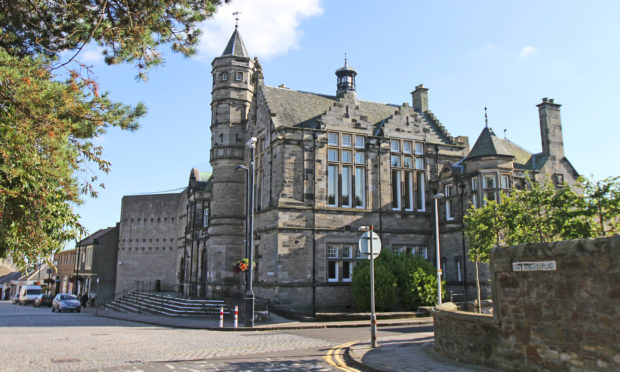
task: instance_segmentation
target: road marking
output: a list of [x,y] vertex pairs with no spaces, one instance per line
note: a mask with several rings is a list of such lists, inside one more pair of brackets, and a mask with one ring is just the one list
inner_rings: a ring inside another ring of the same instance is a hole
[[350,342],[336,346],[329,350],[326,356],[324,356],[325,361],[331,365],[343,371],[352,372],[361,372],[360,370],[350,367],[346,363],[343,358],[343,350],[358,342],[354,341]]

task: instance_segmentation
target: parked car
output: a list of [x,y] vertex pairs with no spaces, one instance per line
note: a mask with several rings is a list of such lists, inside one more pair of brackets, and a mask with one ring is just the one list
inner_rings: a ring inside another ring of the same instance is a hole
[[42,289],[40,285],[23,285],[20,290],[19,301],[20,305],[24,305],[34,303],[34,301],[42,295]]
[[52,312],[59,311],[57,312],[68,311],[74,312],[72,311],[81,312],[81,306],[80,302],[76,296],[72,294],[60,293],[55,296],[52,303]]
[[54,300],[54,295],[52,294],[44,294],[37,298],[34,303],[34,307],[47,306],[52,306],[53,298]]

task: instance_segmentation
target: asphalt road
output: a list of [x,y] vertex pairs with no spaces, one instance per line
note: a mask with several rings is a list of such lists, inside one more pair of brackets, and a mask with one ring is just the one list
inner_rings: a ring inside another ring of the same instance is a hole
[[[3,371],[189,371],[334,371],[340,370],[327,363],[324,357],[334,347],[346,342],[369,339],[369,330],[365,328],[342,328],[269,331],[249,331],[226,332],[159,327],[93,316],[92,309],[86,309],[79,313],[52,313],[49,307],[38,308],[14,305],[8,302],[0,302],[0,365]],[[428,331],[430,327],[393,327],[379,330],[379,337],[415,331]]]

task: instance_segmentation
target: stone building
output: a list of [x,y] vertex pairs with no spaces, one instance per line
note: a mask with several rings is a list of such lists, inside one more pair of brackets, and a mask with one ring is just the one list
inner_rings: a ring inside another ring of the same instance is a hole
[[185,215],[184,211],[186,203],[185,192],[178,193],[124,196],[122,200],[118,237],[118,247],[115,290],[116,297],[129,290],[138,289],[176,291],[178,287],[179,263],[178,256],[183,247],[182,232],[185,227],[185,220],[178,220]]
[[[230,270],[234,261],[244,256],[244,172],[237,171],[238,166],[253,160],[255,165],[254,290],[258,297],[269,298],[275,306],[310,313],[320,310],[351,308],[352,304],[350,285],[352,269],[359,258],[357,251],[360,226],[373,224],[380,236],[385,249],[420,255],[435,263],[433,206],[435,193],[442,192],[447,196],[440,201],[442,256],[446,279],[452,289],[461,290],[474,281],[472,271],[465,277],[464,243],[461,220],[462,212],[470,202],[481,203],[486,198],[497,197],[499,191],[520,185],[527,170],[538,180],[550,175],[559,183],[573,183],[577,174],[563,154],[559,105],[546,99],[539,105],[543,153],[532,154],[509,141],[500,139],[487,126],[470,152],[468,137],[453,137],[429,109],[427,88],[419,84],[412,93],[411,104],[393,105],[359,100],[355,87],[357,71],[346,63],[336,71],[336,95],[318,94],[266,86],[259,60],[250,58],[236,28],[222,55],[213,61],[211,166],[213,170],[209,209],[209,225],[204,239],[207,294],[225,287],[241,287],[244,279]],[[253,152],[245,146],[251,137],[257,139]]]
[[117,223],[117,226],[99,230],[86,238],[78,242],[76,246],[77,263],[74,274],[79,278],[77,294],[80,295],[87,294],[96,304],[108,302],[114,299],[116,277],[119,227]]
[[[473,264],[467,259],[462,217],[470,206],[479,207],[488,200],[499,200],[501,191],[507,193],[512,189],[522,189],[526,187],[527,179],[541,183],[551,180],[558,188],[565,185],[573,186],[579,175],[564,155],[560,114],[560,106],[553,99],[543,98],[542,103],[538,104],[541,134],[542,152],[533,154],[506,139],[499,138],[487,124],[482,131],[470,152],[457,162],[444,165],[440,172],[437,189],[444,195],[440,202],[440,221],[441,227],[440,238],[442,249],[441,259],[443,271],[449,288],[456,290],[470,297],[474,291]],[[488,283],[488,271],[486,266],[482,273],[482,282]],[[490,293],[487,285],[484,292]]]
[[487,125],[470,151],[468,137],[451,135],[429,108],[428,89],[419,84],[411,93],[411,104],[396,105],[359,100],[355,86],[358,72],[347,63],[336,71],[336,95],[318,94],[265,85],[259,60],[250,58],[236,27],[223,53],[212,61],[211,175],[192,169],[187,189],[178,194],[124,197],[120,223],[117,293],[138,280],[162,280],[162,286],[173,287],[187,297],[242,293],[246,276],[232,272],[234,262],[249,255],[245,249],[249,161],[254,161],[254,219],[253,236],[255,265],[253,287],[257,298],[269,299],[274,307],[310,314],[333,309],[352,309],[351,276],[355,263],[361,259],[357,249],[360,226],[373,225],[381,238],[383,249],[419,255],[436,264],[434,225],[434,195],[445,194],[439,201],[441,258],[450,291],[465,292],[474,284],[472,264],[465,258],[467,248],[462,229],[462,215],[469,204],[479,205],[487,198],[497,198],[499,191],[522,186],[526,171],[539,181],[550,175],[558,184],[573,183],[578,175],[564,156],[559,105],[545,98],[539,106],[543,153],[532,154],[506,139],[499,139]]

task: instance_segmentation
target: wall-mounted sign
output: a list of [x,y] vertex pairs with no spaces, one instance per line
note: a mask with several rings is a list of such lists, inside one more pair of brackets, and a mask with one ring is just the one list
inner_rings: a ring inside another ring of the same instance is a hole
[[513,271],[556,271],[556,261],[539,261],[537,262],[513,262],[512,265]]

